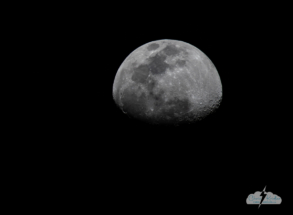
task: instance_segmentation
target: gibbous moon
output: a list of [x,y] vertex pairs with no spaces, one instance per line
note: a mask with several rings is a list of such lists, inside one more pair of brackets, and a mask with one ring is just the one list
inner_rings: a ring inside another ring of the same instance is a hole
[[113,99],[119,108],[130,117],[152,124],[166,124],[175,125],[196,122],[204,118],[216,110],[219,106],[222,100],[222,84],[217,69],[208,57],[200,50],[192,45],[182,41],[164,39],[147,43],[139,47],[131,53],[124,61],[119,68],[115,77],[113,88]]

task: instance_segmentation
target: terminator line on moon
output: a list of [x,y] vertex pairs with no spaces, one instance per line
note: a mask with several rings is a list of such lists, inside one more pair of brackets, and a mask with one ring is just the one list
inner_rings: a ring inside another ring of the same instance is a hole
[[147,43],[139,47],[130,54],[124,61],[119,68],[115,77],[113,88],[113,98],[118,107],[129,116],[136,119],[152,124],[161,124],[174,125],[196,122],[204,118],[216,110],[220,105],[222,98],[222,86],[220,78],[216,68],[209,58],[200,50],[192,45],[182,41],[164,39]]

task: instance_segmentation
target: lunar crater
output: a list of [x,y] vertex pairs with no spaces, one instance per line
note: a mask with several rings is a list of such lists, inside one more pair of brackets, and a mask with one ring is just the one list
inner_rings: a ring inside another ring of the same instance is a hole
[[168,44],[161,52],[163,52],[165,55],[170,56],[175,56],[182,52],[182,49],[178,47],[176,47],[176,46],[172,44]]
[[148,51],[152,51],[157,49],[161,46],[160,45],[156,43],[151,43],[153,44],[148,45],[147,49]]

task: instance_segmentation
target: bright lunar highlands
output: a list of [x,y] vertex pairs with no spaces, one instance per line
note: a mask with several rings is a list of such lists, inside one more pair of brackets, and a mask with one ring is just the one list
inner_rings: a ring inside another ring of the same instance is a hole
[[196,122],[206,117],[218,108],[222,100],[222,86],[220,78],[216,68],[209,58],[199,49],[185,42],[175,40],[165,39],[150,42],[139,47],[130,54],[124,61],[119,68],[114,81],[113,88],[113,97],[115,102],[122,111],[131,117],[152,124],[169,124],[173,125]]

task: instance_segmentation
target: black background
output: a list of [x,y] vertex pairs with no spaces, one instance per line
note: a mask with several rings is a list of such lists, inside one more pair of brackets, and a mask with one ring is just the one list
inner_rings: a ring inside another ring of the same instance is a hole
[[[287,190],[291,185],[287,183],[290,169],[289,165],[291,120],[291,82],[289,78],[291,71],[290,63],[292,54],[288,51],[291,42],[289,34],[288,15],[281,12],[285,6],[275,7],[233,5],[213,5],[165,4],[135,5],[124,3],[120,5],[106,6],[102,5],[66,6],[60,10],[58,17],[46,33],[47,42],[54,53],[50,60],[57,63],[52,70],[57,91],[50,108],[53,126],[49,130],[49,137],[53,137],[54,153],[62,161],[57,168],[66,179],[63,185],[74,194],[81,192],[87,206],[99,212],[100,205],[106,206],[110,214],[115,211],[140,213],[146,211],[162,213],[205,210],[232,211],[281,211],[291,198]],[[131,119],[116,107],[112,95],[112,87],[117,70],[127,56],[138,47],[148,42],[160,39],[171,39],[184,41],[197,47],[207,55],[217,68],[223,87],[223,100],[217,112],[196,125],[167,128],[147,125]],[[266,185],[266,190],[278,195],[284,200],[280,206],[251,206],[246,204],[247,195],[263,190]],[[45,24],[52,23],[50,19]]]

